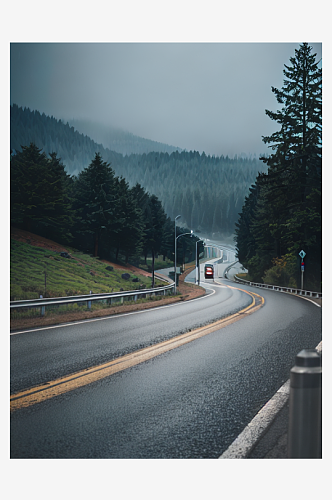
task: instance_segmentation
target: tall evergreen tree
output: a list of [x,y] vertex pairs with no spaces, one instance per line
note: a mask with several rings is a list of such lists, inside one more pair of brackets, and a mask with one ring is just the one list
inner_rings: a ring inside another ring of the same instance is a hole
[[86,243],[88,247],[89,251],[93,251],[93,256],[98,256],[100,251],[100,246],[101,238],[105,242],[114,230],[114,226],[117,210],[117,196],[115,185],[115,177],[114,172],[108,163],[102,160],[100,153],[95,153],[95,157],[87,168],[79,174],[74,186],[75,192],[75,201],[74,206],[76,210],[78,218],[78,223],[76,229],[76,236],[81,235],[85,239],[90,236],[89,240]]
[[[275,95],[279,104],[283,105],[282,109],[276,112],[266,110],[266,114],[280,125],[280,130],[269,136],[263,137],[263,141],[274,151],[270,156],[260,158],[268,167],[268,173],[262,184],[262,178],[257,178],[256,183],[259,193],[254,206],[245,204],[241,213],[236,232],[238,255],[243,254],[243,245],[250,240],[250,248],[254,248],[254,254],[247,263],[252,274],[256,275],[271,266],[272,258],[279,258],[283,255],[290,254],[295,258],[301,248],[307,252],[308,272],[313,283],[315,274],[320,282],[321,258],[321,209],[322,135],[322,73],[315,55],[311,54],[312,49],[307,43],[303,43],[290,60],[291,65],[285,65],[284,74],[284,84],[281,90],[272,87],[272,91]],[[246,220],[246,230],[243,229]]]
[[161,203],[155,195],[152,195],[149,197],[149,201],[146,207],[145,216],[145,249],[151,253],[152,259],[152,287],[154,287],[154,269],[155,257],[157,253],[161,250],[163,242],[164,231],[167,218]]
[[321,166],[322,112],[322,70],[318,67],[320,62],[316,60],[316,54],[311,54],[312,48],[305,42],[295,52],[295,56],[290,59],[291,65],[285,65],[283,72],[285,76],[284,83],[281,91],[272,86],[272,91],[275,95],[278,103],[285,106],[277,112],[266,110],[266,114],[273,120],[281,125],[281,129],[270,136],[262,138],[264,142],[270,144],[275,153],[262,160],[272,167],[296,159],[305,160],[300,163],[300,171],[305,174]]
[[11,224],[40,235],[66,243],[70,242],[72,238],[70,231],[72,220],[71,202],[69,198],[69,185],[71,181],[70,176],[66,173],[60,160],[52,152],[50,160],[33,142],[28,146],[23,146],[21,151],[11,157]]
[[116,258],[117,260],[120,252],[125,256],[126,263],[128,263],[130,257],[141,255],[144,233],[144,221],[143,212],[136,200],[133,191],[129,189],[129,185],[124,178],[117,179],[116,180],[117,204],[116,237]]
[[[263,138],[264,143],[273,143],[272,149],[276,152],[265,160],[269,167],[269,177],[274,184],[277,175],[281,196],[274,204],[284,217],[279,222],[281,244],[285,250],[294,253],[304,249],[307,253],[307,273],[320,275],[321,267],[321,223],[314,227],[312,223],[313,218],[319,222],[321,215],[321,185],[322,163],[322,73],[315,54],[311,54],[312,49],[307,43],[303,43],[295,52],[295,56],[290,59],[291,65],[285,65],[284,73],[285,77],[284,84],[281,90],[272,88],[278,102],[284,105],[281,111],[274,113],[266,111],[269,117],[281,124],[280,132]],[[282,203],[287,198],[286,210]],[[316,194],[312,195],[314,189]]]
[[62,162],[61,158],[58,157],[56,152],[50,153],[49,166],[55,179],[53,186],[54,187],[55,195],[59,199],[56,207],[57,219],[57,226],[60,237],[59,241],[71,242],[73,238],[71,231],[75,217],[75,213],[72,206],[73,202],[72,194],[73,184],[73,178],[66,172],[64,164]]

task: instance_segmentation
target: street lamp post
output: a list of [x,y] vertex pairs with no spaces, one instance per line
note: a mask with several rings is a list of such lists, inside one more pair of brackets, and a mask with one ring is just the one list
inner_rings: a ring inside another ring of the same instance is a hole
[[176,222],[180,217],[181,219],[181,215],[177,215],[179,216],[175,217],[175,249],[174,266],[174,282],[175,280],[174,294],[176,294],[176,257],[177,245],[176,228]]
[[196,284],[199,285],[200,283],[199,263],[198,247],[198,243],[201,241],[204,241],[204,239],[198,239],[196,242]]
[[183,236],[188,235],[193,235],[193,231],[192,229],[190,233],[185,233],[178,235],[180,236],[175,237],[175,277],[174,275],[175,283],[175,292],[174,292],[176,295],[176,260],[177,244],[177,239]]

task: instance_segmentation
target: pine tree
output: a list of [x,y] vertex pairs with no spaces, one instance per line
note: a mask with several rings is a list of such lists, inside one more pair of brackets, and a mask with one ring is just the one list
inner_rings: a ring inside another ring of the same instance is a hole
[[307,173],[321,166],[322,110],[322,71],[318,66],[320,61],[316,61],[316,55],[311,54],[312,48],[305,42],[295,52],[295,57],[290,58],[291,66],[285,65],[283,72],[285,76],[284,85],[280,91],[272,86],[272,91],[275,95],[278,103],[285,105],[280,111],[274,112],[266,110],[266,114],[273,120],[281,125],[281,129],[269,137],[263,137],[263,143],[272,143],[272,150],[276,152],[268,158],[263,158],[264,162],[273,167],[280,163],[291,162],[295,159],[301,161],[301,173]]
[[48,177],[48,164],[46,155],[32,143],[28,146],[22,147],[22,151],[14,155],[11,155],[11,166],[10,170],[11,180],[11,224],[19,226],[28,231],[32,231],[32,224],[40,219],[43,215],[41,208],[45,202],[45,190],[48,191],[47,179]]
[[104,242],[109,238],[110,234],[114,229],[113,225],[117,212],[117,205],[114,172],[108,163],[102,160],[100,153],[95,153],[95,157],[87,168],[80,173],[74,187],[75,195],[75,201],[74,206],[76,210],[78,218],[78,224],[76,228],[76,236],[82,235],[84,239],[90,236],[86,249],[92,250],[94,256],[98,256],[100,251],[100,244],[102,237]]
[[54,197],[56,197],[55,209],[57,217],[57,234],[59,234],[59,241],[67,242],[71,242],[73,238],[71,231],[74,222],[75,216],[72,206],[73,201],[72,196],[73,178],[65,172],[65,167],[60,158],[58,158],[56,152],[50,153],[49,166],[54,177],[53,189],[54,191]]
[[312,48],[305,42],[295,52],[295,56],[290,59],[291,65],[285,65],[284,74],[284,84],[281,90],[272,87],[272,91],[275,95],[279,104],[283,105],[282,109],[276,112],[266,110],[266,114],[280,125],[280,130],[269,136],[263,137],[263,141],[274,151],[270,156],[260,158],[268,167],[267,177],[256,179],[257,195],[254,203],[244,205],[237,227],[236,235],[239,255],[243,253],[243,244],[246,240],[251,242],[251,249],[254,248],[254,254],[248,262],[249,271],[256,275],[267,269],[275,258],[280,258],[286,254],[295,257],[302,248],[308,254],[307,261],[309,265],[308,270],[312,284],[317,276],[320,282],[321,256],[321,202],[322,136],[322,73],[315,55],[311,55]]
[[28,146],[23,146],[21,151],[11,157],[11,224],[45,237],[68,243],[72,239],[70,231],[72,220],[71,202],[68,195],[70,177],[64,172],[64,167],[54,153],[49,158],[33,142]]
[[164,231],[167,218],[161,203],[155,195],[151,195],[147,204],[144,216],[145,220],[145,252],[150,251],[152,258],[152,287],[154,287],[154,267],[155,257],[161,249],[162,247],[164,235]]
[[115,224],[116,222],[116,259],[118,259],[120,251],[125,257],[125,262],[128,263],[130,257],[137,256],[141,254],[143,242],[144,230],[144,221],[142,209],[139,206],[135,198],[135,193],[129,189],[129,185],[124,178],[117,178],[116,182],[117,210]]
[[[275,142],[272,148],[275,152],[270,158],[265,160],[269,167],[269,178],[275,185],[275,178],[278,177],[279,191],[280,195],[275,204],[276,209],[283,220],[279,222],[281,244],[285,251],[297,254],[299,250],[304,249],[307,253],[307,274],[314,273],[320,275],[321,265],[321,201],[322,147],[322,73],[315,55],[311,53],[312,48],[305,42],[295,52],[295,56],[290,59],[291,65],[285,65],[284,73],[285,77],[283,89],[272,89],[279,103],[285,105],[279,113],[266,112],[271,118],[281,124],[280,132],[262,139],[267,143]],[[281,204],[281,200],[287,198],[287,209]],[[314,226],[312,222],[313,218],[318,224]]]

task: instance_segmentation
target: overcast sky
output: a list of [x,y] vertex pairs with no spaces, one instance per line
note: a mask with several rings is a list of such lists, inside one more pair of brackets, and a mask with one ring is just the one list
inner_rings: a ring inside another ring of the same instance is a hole
[[[25,106],[60,119],[82,118],[119,127],[140,136],[184,149],[202,151],[212,155],[259,154],[267,151],[261,137],[277,131],[278,125],[265,116],[265,109],[274,110],[280,108],[271,90],[271,86],[282,88],[284,64],[288,64],[302,41],[298,43],[94,43],[11,43],[10,48],[10,101],[20,106]],[[309,42],[319,60],[322,56],[322,44]]]

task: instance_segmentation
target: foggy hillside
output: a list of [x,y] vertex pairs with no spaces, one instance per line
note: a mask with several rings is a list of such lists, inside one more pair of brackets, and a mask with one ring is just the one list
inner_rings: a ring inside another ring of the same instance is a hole
[[78,175],[78,173],[89,165],[96,152],[99,152],[105,160],[113,165],[118,163],[123,158],[121,154],[105,148],[100,144],[98,144],[89,137],[74,130],[69,124],[55,118],[47,116],[39,111],[32,111],[28,108],[19,107],[15,104],[11,106],[10,121],[10,147],[13,152],[21,150],[21,146],[26,146],[33,142],[47,154],[55,151],[62,160],[68,173],[72,175]]
[[11,149],[14,153],[32,141],[47,154],[54,152],[61,158],[67,172],[72,175],[76,175],[90,164],[96,152],[100,153],[104,161],[109,163],[117,176],[122,176],[132,188],[138,182],[151,194],[155,194],[160,200],[168,216],[173,218],[181,213],[181,222],[194,230],[217,236],[225,236],[234,234],[235,224],[241,211],[250,186],[255,182],[258,172],[266,171],[266,166],[255,157],[251,158],[221,156],[217,157],[194,151],[175,151],[171,153],[158,151],[140,154],[130,154],[126,156],[107,148],[75,130],[73,126],[35,111],[19,108],[15,104],[11,109]]
[[104,147],[121,154],[128,155],[135,153],[140,154],[152,152],[152,151],[157,152],[171,153],[177,150],[181,152],[181,148],[175,147],[140,137],[116,127],[96,123],[86,120],[79,120],[71,119],[68,123],[81,133],[88,136],[97,143],[103,145]]

